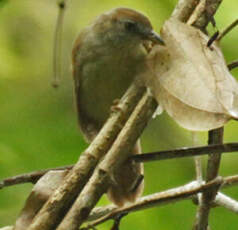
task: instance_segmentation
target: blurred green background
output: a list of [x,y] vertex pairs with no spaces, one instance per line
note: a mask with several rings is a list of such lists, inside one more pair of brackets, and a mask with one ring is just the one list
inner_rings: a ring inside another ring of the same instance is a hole
[[[25,0],[18,1],[0,0],[0,139],[0,179],[22,173],[45,168],[71,164],[77,160],[79,155],[87,146],[80,133],[77,125],[72,88],[71,66],[70,61],[72,44],[78,32],[98,15],[105,11],[118,6],[127,6],[144,12],[150,17],[155,30],[159,31],[162,24],[170,15],[177,1],[173,0],[100,0],[77,0],[71,2],[67,10],[64,24],[63,45],[63,77],[60,88],[56,90],[50,86],[52,78],[52,58],[53,36],[57,13],[56,1],[43,0],[39,1]],[[155,229],[178,230],[191,229],[195,214],[196,208],[191,201],[182,201],[175,204],[151,209],[131,214],[122,220],[122,229]],[[145,195],[183,184],[194,179],[193,159],[183,159],[157,162],[145,164]],[[143,148],[144,152],[159,150],[191,145],[191,134],[179,127],[164,113],[164,114],[150,122],[142,137]],[[13,224],[24,202],[32,187],[29,183],[0,190],[0,227]],[[236,215],[220,207],[211,211],[211,228],[218,230],[229,230],[238,229],[238,223]],[[237,18],[238,4],[237,0],[224,1],[216,16],[217,27],[221,29]],[[237,44],[238,36],[237,28],[221,42],[228,63],[237,58],[238,54]],[[223,156],[220,172],[224,176],[238,173],[238,154],[232,153]],[[238,123],[230,122],[225,128],[225,142],[238,141]],[[238,200],[238,188],[234,187],[224,191]],[[206,133],[200,133],[198,144],[206,144]],[[111,222],[99,226],[99,229],[109,229]],[[105,196],[99,204],[107,204],[108,200]],[[234,76],[238,76],[238,71],[233,71]]]

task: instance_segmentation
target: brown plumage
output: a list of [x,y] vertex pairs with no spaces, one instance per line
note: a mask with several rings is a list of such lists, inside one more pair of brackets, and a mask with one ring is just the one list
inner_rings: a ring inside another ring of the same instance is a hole
[[112,15],[111,13],[111,18],[114,20],[119,20],[124,18],[129,19],[132,21],[142,24],[146,27],[152,29],[152,26],[149,20],[146,16],[139,12],[128,8],[117,8]]
[[[134,10],[126,8],[118,8],[101,15],[88,27],[82,30],[74,44],[73,53],[73,72],[79,123],[82,131],[87,140],[91,142],[102,127],[109,115],[111,106],[114,100],[120,98],[125,92],[135,78],[144,68],[144,63],[147,51],[143,44],[150,41],[156,42],[162,44],[162,41],[158,35],[152,31],[152,27],[147,17],[140,13]],[[133,186],[143,172],[143,166],[140,164],[133,164],[126,161],[117,173],[114,174],[115,184],[109,189],[108,194],[109,198],[117,205],[122,205],[127,201],[132,202],[143,192],[143,182],[134,189]],[[140,150],[139,140],[131,154],[138,154]]]

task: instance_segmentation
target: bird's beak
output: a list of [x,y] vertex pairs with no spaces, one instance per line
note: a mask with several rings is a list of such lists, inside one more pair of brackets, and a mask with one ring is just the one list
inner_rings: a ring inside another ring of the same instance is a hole
[[149,33],[148,38],[148,39],[152,41],[153,43],[163,45],[164,47],[165,43],[161,37],[154,31],[153,30]]

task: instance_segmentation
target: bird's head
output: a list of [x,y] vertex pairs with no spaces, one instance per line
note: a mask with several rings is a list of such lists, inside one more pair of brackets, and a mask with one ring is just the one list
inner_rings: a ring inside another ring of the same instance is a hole
[[164,45],[164,41],[161,38],[153,29],[151,24],[149,20],[146,16],[139,12],[128,8],[116,8],[106,13],[101,15],[96,22],[94,26],[99,31],[103,34],[106,39],[110,39],[116,42],[129,41],[129,42],[144,41],[148,40],[153,42],[157,44]]

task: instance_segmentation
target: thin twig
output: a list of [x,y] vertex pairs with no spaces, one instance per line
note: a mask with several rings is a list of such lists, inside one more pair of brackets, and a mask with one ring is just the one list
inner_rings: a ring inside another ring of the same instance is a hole
[[222,186],[223,187],[225,188],[231,186],[238,185],[238,175],[235,175],[231,176],[225,177],[224,182]]
[[179,0],[179,1],[174,10],[172,14],[172,18],[173,17],[182,22],[187,22],[187,21],[191,15],[194,11],[194,10],[199,2],[200,1],[188,0]]
[[238,19],[237,19],[226,28],[221,32],[216,40],[219,41],[227,34],[238,25]]
[[214,203],[216,205],[218,205],[224,207],[228,210],[234,213],[238,214],[238,202],[235,200],[219,192],[218,193],[215,198]]
[[152,116],[157,107],[157,104],[153,98],[146,92],[138,104],[110,149],[102,161],[94,172],[88,183],[86,185],[65,217],[56,230],[63,230],[68,229],[73,230],[77,230],[81,225],[87,218],[90,212],[108,187],[110,182],[110,177],[114,171],[115,171],[123,164],[130,154],[131,147],[134,146],[137,140],[141,134],[145,127],[148,121]]
[[55,29],[54,37],[53,54],[53,78],[52,85],[55,89],[56,88],[59,86],[59,80],[61,73],[61,57],[62,41],[63,23],[65,11],[67,0],[59,0],[58,3],[58,14]]
[[121,214],[120,214],[114,217],[114,221],[113,225],[110,230],[119,230],[119,228],[122,218],[128,214],[129,213],[123,213]]
[[[196,176],[196,180],[201,183],[203,179],[202,172],[202,161],[201,156],[195,156],[194,159],[195,168]],[[197,133],[195,132],[191,132],[192,141],[192,145],[193,147],[196,146],[197,140]]]
[[[212,180],[216,177],[218,176],[218,172],[220,165],[221,157],[221,153],[223,152],[219,152],[217,153],[213,153],[209,155],[208,163],[207,168],[207,174],[206,179],[207,181]],[[209,138],[208,143],[209,145],[214,144],[221,144],[223,143],[224,127],[209,131]]]
[[[180,192],[180,196],[182,196],[181,192],[182,193],[186,194],[186,191],[191,192],[190,190],[200,186],[201,188],[201,184],[196,181],[194,181],[182,186],[172,189],[158,193],[146,196],[139,198],[132,206],[131,204],[129,209],[127,204],[124,208],[130,213],[136,211],[163,205],[170,204],[170,202],[175,202],[184,199],[190,198],[193,196],[188,194],[188,198],[185,194],[184,198],[179,197],[178,192]],[[109,217],[113,218],[118,214],[123,213],[123,209],[118,209],[117,205],[111,204],[110,205],[101,207],[97,207],[92,210],[89,217],[88,217],[87,221],[89,221],[88,227],[83,228],[80,230],[96,229],[93,227],[109,219]],[[238,202],[227,196],[219,192],[216,197],[214,203],[215,206],[222,206],[231,211],[238,214]],[[230,176],[223,179],[222,187],[225,187],[235,185],[238,183],[238,175]],[[171,201],[164,201],[167,193],[170,197]],[[174,190],[174,196],[178,197],[174,199],[173,194],[168,193]],[[153,201],[151,203],[151,199],[157,204],[153,205]],[[139,206],[143,203],[145,205]],[[204,187],[204,182],[202,182],[202,183]],[[146,204],[148,201],[150,204]],[[140,210],[138,208],[140,206]]]
[[234,61],[228,64],[227,66],[230,71],[233,69],[238,67],[238,60]]
[[201,182],[203,177],[202,176],[202,161],[201,156],[196,156],[195,158],[194,156],[195,168],[196,174],[196,178],[198,182]]
[[84,186],[88,181],[94,169],[100,160],[108,150],[111,146],[115,139],[138,102],[145,91],[145,88],[139,88],[136,84],[132,84],[123,97],[118,105],[121,110],[114,111],[92,143],[84,152],[80,157],[77,163],[71,171],[69,172],[64,181],[56,191],[52,195],[46,203],[39,212],[32,223],[27,230],[50,230],[54,228],[60,222],[62,217],[66,214],[69,209],[79,193],[80,193]]
[[205,32],[206,31],[205,27],[206,28],[209,22],[214,20],[213,16],[214,16],[216,12],[222,1],[223,0],[206,0],[206,2],[205,7],[204,7],[202,12],[198,12],[200,13],[199,17],[192,25],[197,28],[201,29],[200,30]]
[[228,143],[226,144],[217,144],[205,146],[197,147],[186,147],[177,149],[154,152],[146,153],[138,155],[131,157],[132,160],[136,162],[144,162],[155,161],[171,159],[176,158],[190,157],[194,156],[203,155],[214,153],[234,152],[238,150],[238,143]]
[[[99,219],[109,214],[110,213],[114,212],[117,208],[118,207],[113,204],[111,204],[107,206],[94,208],[90,214],[89,218],[86,220],[91,222]],[[234,204],[232,199],[228,197],[227,201],[229,202],[225,204],[225,200],[223,200],[223,197],[227,197],[225,195],[219,192],[216,197],[218,196],[218,202],[215,198],[214,204],[217,205],[223,206],[228,209],[232,211],[232,208],[229,208],[233,206],[237,207],[236,205],[232,205]],[[235,176],[230,176],[223,178],[223,182],[221,186],[222,189],[226,189],[225,188],[238,185],[238,175],[233,175]],[[136,208],[137,206],[138,201],[139,203],[143,201],[144,200],[149,200],[147,195],[143,197],[138,199],[134,205],[135,205]],[[194,181],[194,183],[198,185],[200,184],[196,181]],[[205,184],[205,181],[202,181],[200,185],[203,184]],[[231,204],[228,200],[232,200],[232,202]],[[153,195],[155,194],[151,195],[149,196],[155,196]],[[234,209],[233,212],[236,212]],[[167,191],[162,191],[165,192]]]
[[[207,230],[208,224],[208,218],[209,214],[210,206],[214,199],[219,188],[220,187],[217,187],[203,193],[201,199],[201,203],[198,210],[194,227],[194,229],[199,230]],[[206,3],[202,13],[199,16],[194,23],[192,23],[193,26],[198,28],[205,33],[206,33],[206,28],[208,24],[211,21],[215,26],[215,23],[214,16],[218,8],[222,1],[223,0],[206,0]],[[209,155],[209,158],[207,170],[207,181],[209,181],[213,179],[218,175],[218,171],[220,163],[221,155],[221,151],[220,153],[216,153]],[[223,128],[220,128],[220,129],[209,131],[209,144],[222,144],[223,140]]]
[[89,224],[95,226],[115,217],[116,215],[124,213],[137,211],[161,205],[163,205],[176,202],[185,199],[187,199],[200,192],[209,190],[213,187],[217,187],[218,186],[222,183],[222,178],[218,178],[206,184],[202,185],[201,185],[196,181],[194,181],[183,186],[182,186],[158,193],[157,193],[140,198],[136,203],[127,205],[121,208],[118,208],[99,219],[95,221]]
[[200,0],[198,4],[194,10],[193,13],[187,21],[186,23],[189,25],[193,25],[200,17],[201,19],[201,15],[204,13],[206,5],[206,0]]
[[[208,222],[209,214],[212,202],[214,201],[216,195],[219,188],[220,187],[215,187],[217,188],[210,189],[210,190],[203,193],[201,199],[201,203],[199,206],[197,214],[196,221],[194,228],[194,229],[199,230],[206,230],[208,226]],[[213,153],[209,155],[207,170],[206,181],[208,182],[212,180],[218,176],[218,172],[220,164],[221,156],[221,152],[219,153]],[[216,143],[222,144],[223,140],[223,135],[224,127],[210,131],[209,132],[209,139],[208,144],[218,144]]]
[[210,38],[207,43],[207,47],[211,47],[211,45],[212,45],[215,40],[216,42],[216,40],[219,35],[219,31],[216,31]]
[[0,189],[4,188],[5,187],[11,186],[24,183],[31,183],[35,184],[43,175],[52,170],[68,170],[72,168],[73,166],[74,165],[69,165],[67,166],[61,166],[61,167],[45,169],[32,172],[28,173],[26,173],[11,177],[4,179],[0,181]]
[[[193,147],[186,147],[175,149],[163,151],[154,152],[139,154],[141,155],[135,155],[131,157],[131,161],[132,160],[136,162],[145,162],[165,160],[188,157],[203,155],[222,152],[223,154],[225,153],[234,152],[238,151],[238,143],[227,143],[225,144],[209,145],[205,146]],[[75,165],[70,165],[68,166],[64,166],[55,168],[45,169],[28,173],[17,175],[16,176],[7,178],[0,181],[0,189],[5,188],[3,187],[11,186],[24,183],[36,183],[38,179],[46,173],[51,170],[59,170],[70,169]]]
[[[202,157],[200,156],[196,156],[194,157],[195,171],[196,175],[196,179],[198,182],[198,183],[202,184],[203,179],[202,170]],[[197,142],[197,133],[193,132],[192,133],[192,145],[195,146]],[[197,193],[198,203],[199,205],[201,202],[201,193],[199,193],[198,195]]]

